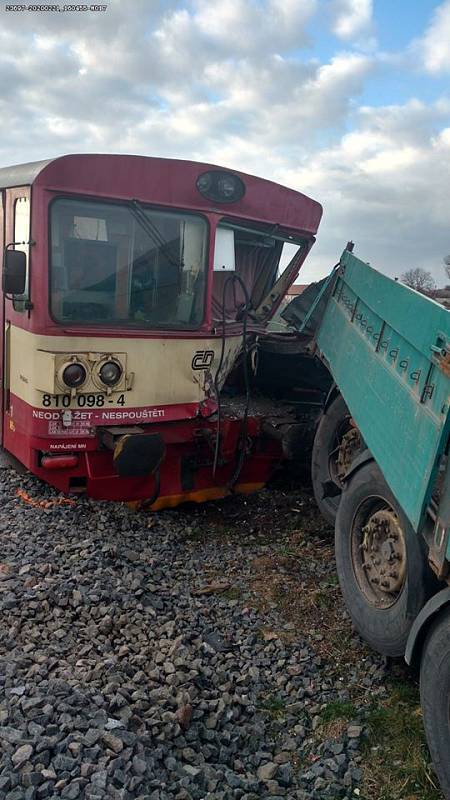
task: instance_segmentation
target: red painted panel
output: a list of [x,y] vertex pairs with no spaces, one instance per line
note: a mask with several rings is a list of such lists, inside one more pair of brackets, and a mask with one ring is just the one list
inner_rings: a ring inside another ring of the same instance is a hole
[[224,215],[277,224],[313,235],[317,232],[322,213],[321,205],[305,195],[267,180],[233,170],[228,170],[240,176],[246,187],[245,195],[239,202],[227,204],[214,204],[201,196],[196,187],[197,176],[210,169],[218,169],[213,165],[189,161],[126,155],[67,155],[52,161],[39,174],[34,185],[56,190],[114,198],[136,199],[147,202],[196,210],[210,211],[215,210]]
[[[31,435],[21,427],[14,411],[14,420],[7,416],[5,446],[36,475],[64,493],[74,490],[71,480],[77,479],[77,487],[84,486],[89,496],[97,499],[126,500],[142,500],[153,496],[154,479],[151,475],[141,478],[122,478],[115,471],[112,450],[98,450],[98,438],[60,438]],[[161,469],[161,497],[181,498],[192,492],[221,488],[225,488],[235,474],[239,459],[237,444],[241,433],[241,419],[224,418],[221,430],[222,440],[221,455],[223,462],[214,476],[212,469],[215,421],[195,418],[147,426],[147,430],[156,430],[163,436],[167,449]],[[267,481],[282,458],[281,445],[273,440],[259,438],[260,419],[248,418],[248,435],[254,442],[253,451],[246,456],[238,482],[260,485]],[[40,461],[42,454],[55,452],[69,456],[76,455],[76,465],[59,470],[51,469],[44,459]],[[51,420],[36,420],[31,413],[33,409],[29,406],[23,409],[20,421],[33,428]],[[13,407],[18,409],[18,398],[14,398]]]
[[[198,416],[201,411],[202,404],[194,403],[180,404],[109,409],[105,407],[72,409],[72,425],[65,427],[62,422],[63,415],[67,409],[44,408],[34,408],[17,396],[11,393],[10,414],[6,416],[8,426],[25,432],[30,436],[45,438],[57,441],[84,440],[91,437],[95,437],[95,426],[141,425],[152,423],[172,422],[176,420],[189,420]],[[210,414],[214,409],[214,404],[210,402]]]
[[[242,200],[230,204],[214,205],[200,195],[196,188],[196,181],[199,175],[215,165],[185,161],[121,155],[69,155],[53,160],[39,173],[32,186],[32,239],[34,243],[30,250],[31,272],[31,294],[34,307],[31,314],[15,312],[7,300],[7,318],[20,327],[49,335],[68,333],[73,336],[94,335],[100,332],[104,336],[131,335],[138,338],[180,338],[180,331],[155,331],[78,326],[74,329],[57,324],[51,320],[48,310],[48,205],[54,197],[61,194],[112,199],[137,199],[143,202],[162,206],[196,211],[204,214],[210,222],[211,245],[214,239],[215,226],[222,217],[243,221],[278,225],[298,234],[305,234],[311,245],[323,212],[320,204],[301,193],[260,178],[236,172],[246,184],[246,192]],[[205,317],[202,327],[195,331],[183,331],[182,338],[202,338],[211,333],[212,246],[210,252]],[[255,326],[255,330],[261,331],[261,326]]]

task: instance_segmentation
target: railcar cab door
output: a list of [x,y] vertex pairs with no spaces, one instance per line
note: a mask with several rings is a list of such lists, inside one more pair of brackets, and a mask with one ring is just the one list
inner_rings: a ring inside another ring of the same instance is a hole
[[10,358],[14,355],[9,352],[9,329],[11,316],[15,316],[15,323],[20,326],[22,314],[26,314],[29,307],[27,303],[29,292],[29,251],[30,229],[30,187],[16,187],[0,192],[0,251],[1,255],[0,312],[0,447],[4,443],[5,416],[8,407],[9,369]]

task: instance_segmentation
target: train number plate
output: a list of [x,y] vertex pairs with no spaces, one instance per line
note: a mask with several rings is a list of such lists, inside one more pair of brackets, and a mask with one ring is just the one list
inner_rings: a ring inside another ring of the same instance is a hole
[[112,405],[125,406],[125,395],[121,394],[118,398],[111,398],[104,394],[99,393],[97,394],[78,394],[73,398],[68,394],[55,395],[47,394],[43,394],[42,399],[42,406],[46,408],[68,408],[72,407],[85,408],[103,407],[111,404]]

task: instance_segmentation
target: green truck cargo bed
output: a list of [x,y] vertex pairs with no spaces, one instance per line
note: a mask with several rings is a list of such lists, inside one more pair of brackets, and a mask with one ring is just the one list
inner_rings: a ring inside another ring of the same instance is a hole
[[431,299],[378,272],[346,250],[332,276],[328,289],[328,299],[317,322],[316,341],[319,354],[330,370],[368,447],[378,464],[387,482],[416,531],[420,528],[433,488],[440,460],[448,442],[450,419],[450,312]]

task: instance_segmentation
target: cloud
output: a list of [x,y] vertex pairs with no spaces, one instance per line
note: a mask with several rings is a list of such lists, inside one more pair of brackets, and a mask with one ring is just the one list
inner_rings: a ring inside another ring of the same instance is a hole
[[447,0],[436,8],[433,14],[430,24],[419,45],[423,60],[426,70],[433,74],[444,73],[450,72],[450,0]]
[[[4,122],[0,139],[0,164],[16,163],[71,152],[128,152],[212,162],[270,178],[308,193],[324,204],[324,217],[316,246],[305,268],[305,281],[327,271],[349,238],[356,238],[360,254],[393,275],[412,265],[440,269],[441,252],[449,252],[447,212],[443,199],[448,192],[450,143],[450,109],[447,97],[428,104],[418,99],[378,106],[362,102],[368,79],[406,70],[401,54],[382,54],[367,47],[375,29],[369,0],[332,0],[327,7],[315,0],[135,0],[132,15],[129,4],[111,0],[105,14],[0,14],[0,111]],[[329,58],[312,56],[309,25],[325,7],[330,10],[334,32],[341,41]]]
[[[26,24],[18,26],[15,18],[3,16],[0,37],[0,73],[4,102],[8,105],[8,91],[14,99],[15,130],[5,131],[0,142],[0,154],[22,150],[27,141],[26,160],[41,155],[42,141],[48,141],[47,155],[54,149],[107,149],[189,157],[193,152],[218,155],[229,150],[234,164],[250,139],[254,152],[269,148],[275,161],[277,151],[287,148],[295,149],[300,136],[308,139],[310,148],[322,131],[343,126],[354,96],[360,93],[373,63],[368,57],[351,53],[339,53],[326,64],[302,57],[300,46],[308,43],[306,27],[316,8],[316,0],[225,0],[195,0],[182,8],[169,2],[163,5],[136,3],[142,13],[130,16],[124,4],[112,1],[105,16],[86,15],[87,26],[80,26],[79,15],[56,15],[62,22],[57,29],[53,15],[22,15]],[[32,140],[23,134],[31,128],[36,132]],[[31,27],[30,16],[37,22]]]
[[234,55],[238,52],[247,56],[251,53],[262,54],[269,48],[271,52],[299,47],[307,41],[305,26],[316,9],[316,0],[304,0],[300,3],[296,0],[267,0],[261,4],[255,0],[198,0],[192,19],[193,25],[207,38],[221,48],[223,52],[230,52]]
[[372,20],[373,8],[372,0],[331,0],[330,6],[330,10],[332,22],[332,31],[337,37],[345,41],[359,40],[372,34],[373,30],[373,22]]
[[297,172],[286,172],[284,180],[321,199],[324,206],[323,228],[304,273],[304,280],[311,279],[313,275],[326,273],[349,238],[356,241],[358,255],[389,275],[399,275],[408,268],[421,266],[432,272],[439,284],[445,282],[441,259],[450,249],[447,206],[444,200],[450,180],[450,128],[445,124],[450,118],[450,100],[438,101],[429,105],[413,100],[407,103],[379,108],[364,107],[358,114],[358,123],[352,132],[344,135],[338,144],[317,154],[307,165]]

